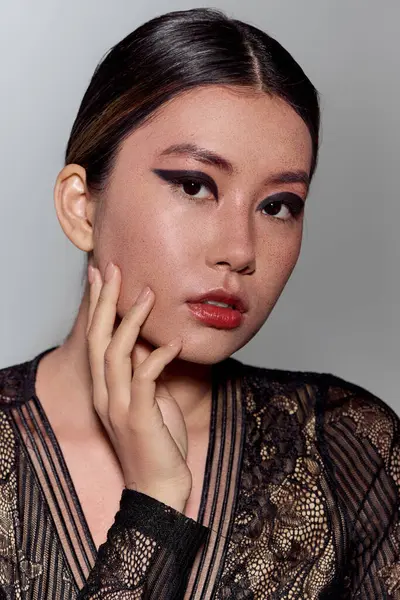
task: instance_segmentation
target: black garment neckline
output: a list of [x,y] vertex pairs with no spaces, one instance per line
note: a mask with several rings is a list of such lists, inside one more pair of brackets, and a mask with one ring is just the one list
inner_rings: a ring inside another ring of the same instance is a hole
[[[43,351],[31,359],[24,387],[24,397],[26,401],[33,400],[48,434],[61,465],[70,495],[92,554],[92,562],[95,562],[98,552],[78,495],[63,453],[62,449],[36,391],[36,379],[39,362],[43,357],[60,347],[56,345]],[[226,379],[233,366],[242,366],[241,362],[229,357],[227,359],[212,365],[211,375],[212,381],[212,398],[208,444],[201,497],[197,519],[202,524],[206,506],[213,459],[216,436],[216,426],[219,389],[222,384],[226,387]]]

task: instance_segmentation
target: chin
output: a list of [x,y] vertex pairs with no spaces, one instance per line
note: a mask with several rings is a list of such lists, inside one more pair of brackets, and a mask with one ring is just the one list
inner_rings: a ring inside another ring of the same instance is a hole
[[222,329],[189,323],[179,320],[166,320],[164,315],[163,320],[148,320],[141,329],[141,337],[155,348],[166,344],[179,334],[183,342],[181,351],[177,357],[177,360],[206,365],[216,364],[228,358],[247,344],[264,324],[265,318],[245,323],[234,329]]
[[[235,353],[245,347],[261,328],[265,322],[262,322],[258,327],[249,334],[248,331],[246,337],[241,331],[241,335],[238,334],[236,338],[232,337],[228,338],[221,337],[219,342],[215,337],[211,340],[203,340],[193,341],[193,337],[186,341],[183,337],[183,345],[180,353],[178,359],[199,364],[210,365],[218,363],[230,357]],[[228,335],[231,336],[233,335],[231,330]],[[227,335],[226,330],[223,335]]]
[[178,358],[179,360],[193,363],[197,364],[208,365],[212,365],[220,362],[230,357],[233,352],[228,352],[224,353],[216,351],[213,352],[205,350],[196,349],[190,350],[185,350],[184,346]]
[[[182,349],[176,359],[197,364],[210,365],[218,363],[228,358],[246,344],[248,340],[241,340],[237,334],[236,339],[232,331],[228,331],[213,329],[207,329],[207,333],[212,332],[212,334],[207,336],[186,333],[182,335]],[[146,337],[147,341],[151,343],[153,346],[158,347],[169,342],[150,336]]]
[[218,363],[230,357],[233,353],[237,351],[237,347],[236,345],[232,347],[232,344],[224,344],[221,342],[220,344],[212,343],[200,343],[186,342],[184,340],[181,352],[177,358],[181,360],[198,364],[209,365]]

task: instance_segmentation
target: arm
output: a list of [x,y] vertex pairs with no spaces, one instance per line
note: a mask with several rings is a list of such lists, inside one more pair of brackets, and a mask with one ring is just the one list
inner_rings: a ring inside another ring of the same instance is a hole
[[183,596],[190,568],[196,554],[208,531],[205,527],[184,515],[182,511],[190,495],[192,484],[192,475],[187,463],[188,445],[188,434],[182,409],[162,377],[165,367],[179,355],[183,341],[179,338],[155,349],[145,341],[138,339],[140,331],[154,304],[155,295],[149,288],[144,290],[116,327],[117,307],[121,284],[121,272],[110,264],[104,282],[99,269],[93,269],[89,279],[91,283],[87,330],[88,351],[92,382],[93,406],[113,446],[120,464],[126,487],[122,495],[120,509],[108,534],[106,543],[101,546],[96,564],[79,596],[80,600],[98,599],[145,600],[177,600]]
[[381,600],[400,600],[400,419],[389,406],[362,388],[335,378],[326,397],[325,428],[325,440],[330,457],[339,500],[347,516],[348,530],[348,545],[344,561],[346,598],[353,599],[375,598]]
[[187,584],[187,578],[198,550],[205,540],[209,530],[199,523],[154,498],[133,490],[125,489],[122,494],[120,508],[108,533],[106,542],[100,546],[97,560],[84,587],[78,595],[78,600],[112,599],[135,600],[178,600],[182,598]]
[[355,551],[354,562],[354,572],[356,577],[351,578],[352,592],[352,598],[374,597],[389,600],[400,600],[400,509],[399,498],[400,486],[399,471],[400,446],[398,437],[391,450],[388,467],[382,466],[374,481],[362,507],[359,518],[355,526],[355,532],[356,538],[355,549],[360,548],[359,552]]

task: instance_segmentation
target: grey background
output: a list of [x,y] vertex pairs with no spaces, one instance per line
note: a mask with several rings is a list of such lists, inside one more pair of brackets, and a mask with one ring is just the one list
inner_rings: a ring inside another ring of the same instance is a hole
[[331,372],[373,391],[400,413],[398,378],[400,335],[398,312],[400,291],[398,262],[400,257],[399,138],[400,53],[397,45],[400,31],[400,5],[399,1],[336,0],[214,1],[211,5],[180,1],[89,0],[0,0],[0,40],[1,84],[0,107],[1,152],[0,249],[2,268],[0,299],[0,367],[27,360],[44,349],[60,343],[72,325],[81,297],[81,280],[84,255],[69,242],[59,226],[53,203],[53,184],[63,164],[63,153],[76,111],[97,62],[109,48],[145,20],[164,12],[201,6],[220,7],[230,15],[252,23],[272,34],[294,55],[321,93],[323,114],[323,136],[320,161],[307,206],[303,246],[300,260],[279,302],[262,330],[236,357],[245,362],[261,366]]

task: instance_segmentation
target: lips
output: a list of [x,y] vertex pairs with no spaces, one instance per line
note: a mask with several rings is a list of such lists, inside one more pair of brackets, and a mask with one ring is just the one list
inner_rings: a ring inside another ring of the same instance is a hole
[[201,303],[207,300],[225,303],[231,306],[236,310],[242,313],[247,312],[248,308],[248,303],[246,298],[242,294],[241,296],[227,292],[226,290],[220,289],[215,289],[207,292],[198,296],[191,298],[187,301],[190,303]]

